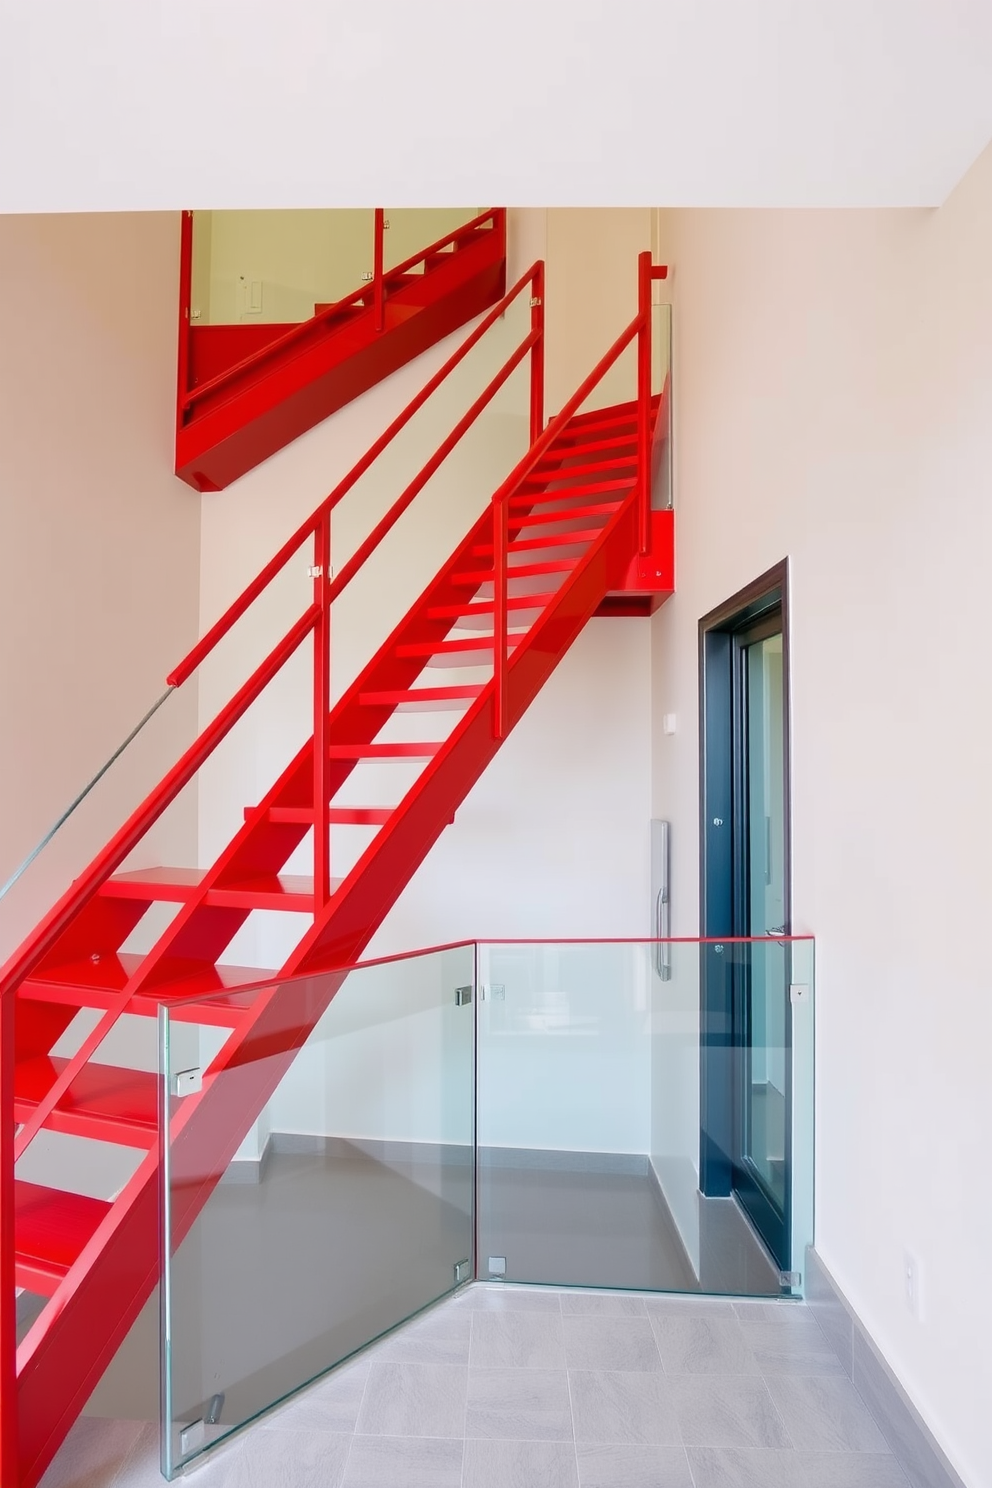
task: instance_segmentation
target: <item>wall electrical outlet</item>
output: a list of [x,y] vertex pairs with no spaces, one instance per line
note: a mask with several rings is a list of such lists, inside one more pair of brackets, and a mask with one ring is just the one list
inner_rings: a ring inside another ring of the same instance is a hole
[[922,1315],[922,1300],[921,1271],[919,1259],[907,1249],[904,1253],[903,1262],[903,1273],[904,1297],[907,1309],[914,1318],[921,1321]]

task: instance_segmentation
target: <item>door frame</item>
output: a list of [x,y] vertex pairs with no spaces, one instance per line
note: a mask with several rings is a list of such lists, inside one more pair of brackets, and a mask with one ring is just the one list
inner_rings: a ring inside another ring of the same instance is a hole
[[699,619],[700,933],[705,943],[700,952],[700,1193],[712,1197],[729,1197],[734,1191],[735,1161],[740,1139],[742,1048],[738,977],[728,973],[727,959],[713,943],[740,933],[743,892],[738,867],[742,859],[741,818],[733,809],[740,790],[735,742],[740,738],[740,722],[734,715],[738,694],[733,674],[739,651],[734,639],[776,608],[781,612],[783,656],[784,919],[785,935],[791,932],[792,898],[791,813],[791,660],[789,566],[787,557]]

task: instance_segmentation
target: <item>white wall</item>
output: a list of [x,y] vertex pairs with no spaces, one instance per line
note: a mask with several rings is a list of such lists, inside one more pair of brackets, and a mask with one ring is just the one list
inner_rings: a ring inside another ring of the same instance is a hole
[[[792,606],[794,929],[817,934],[817,1246],[967,1482],[992,1482],[985,1412],[992,1388],[987,1342],[992,1306],[983,1278],[992,1228],[986,1150],[992,1115],[987,1063],[992,1031],[992,1000],[982,937],[992,890],[987,742],[991,718],[985,633],[992,512],[992,151],[988,149],[945,206],[934,213],[666,213],[662,250],[675,266],[677,595],[654,619],[655,814],[673,820],[675,931],[692,934],[697,928],[697,620],[785,555],[790,558]],[[923,1317],[915,1321],[903,1301],[902,1259],[908,1247],[922,1268]],[[678,734],[661,737],[661,715],[678,714]]]
[[[0,377],[0,879],[2,883],[165,687],[165,675],[196,638],[200,499],[171,475],[174,432],[178,218],[173,214],[119,216],[0,217],[0,276],[13,288],[4,317]],[[172,698],[139,746],[128,754],[0,909],[0,958],[14,946],[172,762],[196,725],[195,696]],[[193,845],[195,799],[191,793],[154,850],[180,855]]]

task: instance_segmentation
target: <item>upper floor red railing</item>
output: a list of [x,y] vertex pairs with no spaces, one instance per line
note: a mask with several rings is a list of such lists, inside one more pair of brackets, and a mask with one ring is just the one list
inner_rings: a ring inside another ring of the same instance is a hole
[[180,253],[180,326],[178,368],[178,418],[180,425],[203,400],[231,386],[246,372],[259,370],[336,319],[349,307],[360,307],[371,299],[374,309],[374,328],[378,333],[385,329],[385,300],[391,288],[403,282],[406,276],[425,265],[427,260],[472,239],[477,230],[484,227],[501,228],[505,225],[505,208],[493,208],[479,215],[389,269],[384,266],[384,237],[387,226],[383,208],[375,208],[373,220],[373,269],[365,281],[349,295],[324,307],[313,316],[292,326],[247,356],[210,378],[190,387],[192,310],[193,212],[182,213]]

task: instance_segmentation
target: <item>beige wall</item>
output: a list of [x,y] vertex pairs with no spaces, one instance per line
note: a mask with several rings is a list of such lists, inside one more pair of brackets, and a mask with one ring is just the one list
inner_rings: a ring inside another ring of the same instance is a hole
[[[676,934],[697,928],[697,618],[785,556],[790,559],[792,606],[794,927],[817,935],[817,1243],[821,1253],[968,1483],[992,1482],[992,1460],[985,1420],[992,1382],[987,1343],[992,1312],[985,1276],[992,1222],[987,1172],[992,1113],[992,998],[983,935],[992,899],[992,799],[987,760],[992,713],[986,633],[992,513],[992,147],[939,211],[922,213],[672,212],[663,215],[661,248],[675,267],[677,594],[653,621],[654,813],[673,820]],[[922,1320],[913,1318],[903,1300],[902,1262],[908,1248],[922,1264]],[[663,737],[661,718],[677,714],[678,733]]]
[[[166,674],[196,637],[200,498],[172,476],[179,218],[174,214],[121,216],[0,217],[0,274],[10,292],[0,350],[0,879],[1,883],[161,692]],[[19,939],[177,755],[195,723],[195,697],[174,699],[158,717],[143,745],[133,749],[0,909],[0,955]],[[162,843],[177,857],[193,845],[192,797],[185,818]]]

